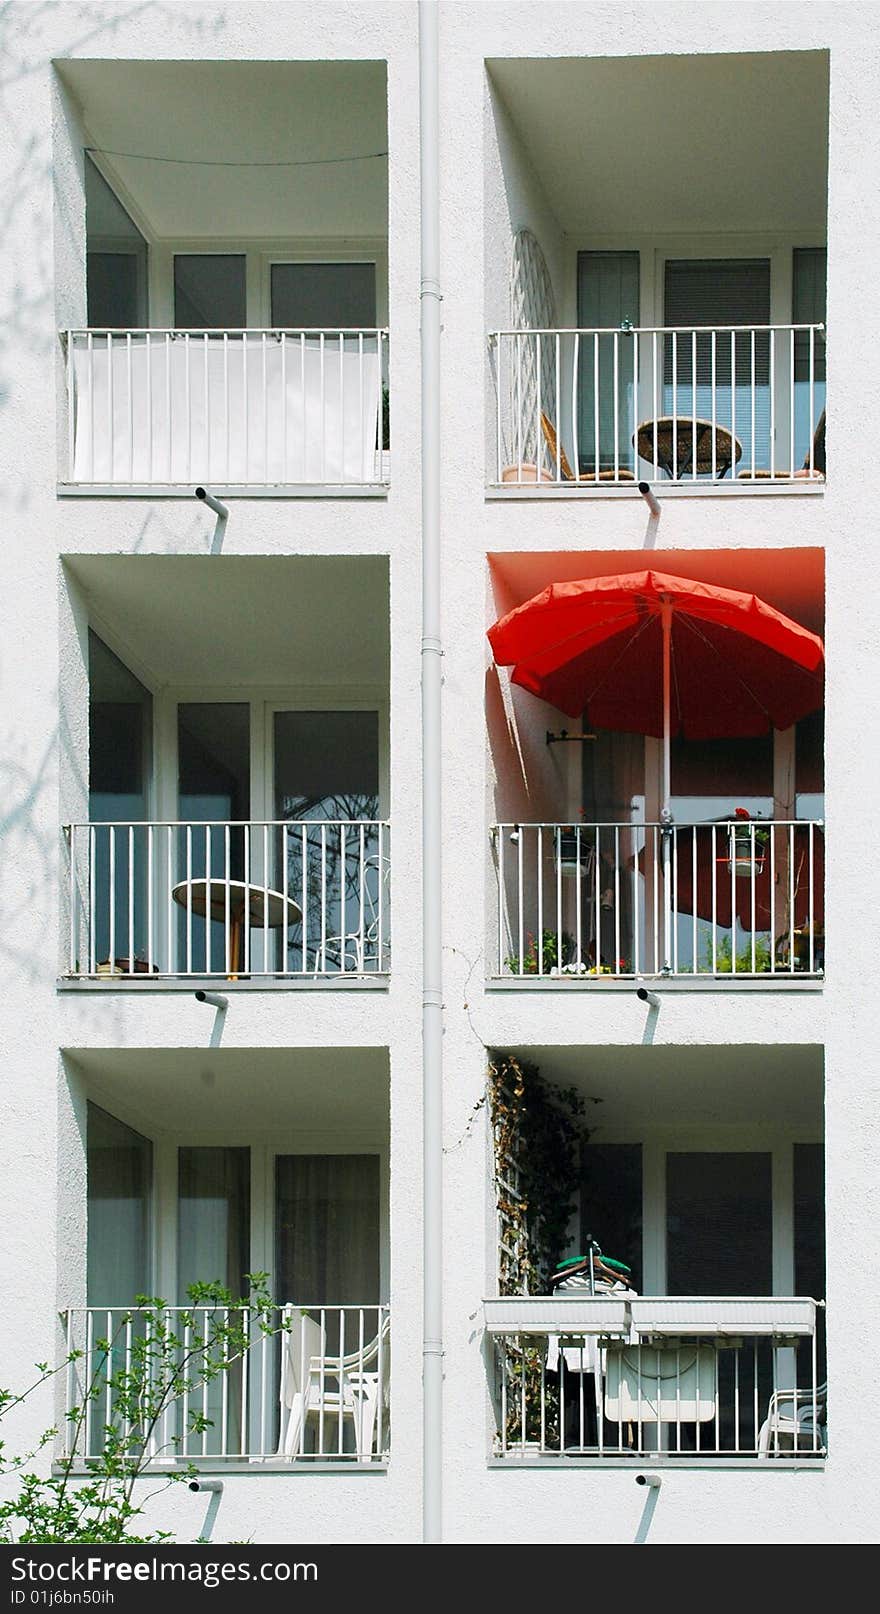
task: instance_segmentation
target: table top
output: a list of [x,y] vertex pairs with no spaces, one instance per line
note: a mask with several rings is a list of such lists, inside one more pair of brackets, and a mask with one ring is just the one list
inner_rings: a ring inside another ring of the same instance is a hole
[[[742,457],[742,445],[725,426],[697,417],[684,415],[661,417],[645,421],[639,425],[633,440],[641,458],[652,464],[655,459],[655,431],[657,462],[672,475],[693,473],[693,446],[696,441],[696,473],[711,473],[713,469],[713,434],[715,446],[715,470],[723,472]],[[677,458],[677,470],[672,466]]]
[[271,928],[300,921],[302,916],[300,906],[282,893],[258,884],[247,884],[243,881],[219,877],[210,879],[200,878],[180,881],[172,890],[172,897],[180,906],[202,917],[209,912],[212,919],[224,922],[227,914],[227,892],[228,896],[228,911],[231,922],[241,920],[246,913],[251,924]]

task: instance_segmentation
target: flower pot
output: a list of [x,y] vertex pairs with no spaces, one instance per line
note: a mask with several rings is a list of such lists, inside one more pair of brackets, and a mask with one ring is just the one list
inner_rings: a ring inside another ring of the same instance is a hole
[[730,851],[726,860],[729,871],[736,877],[752,878],[753,872],[756,877],[763,873],[766,857],[766,843],[763,837],[753,837],[749,830],[744,828],[732,830]]

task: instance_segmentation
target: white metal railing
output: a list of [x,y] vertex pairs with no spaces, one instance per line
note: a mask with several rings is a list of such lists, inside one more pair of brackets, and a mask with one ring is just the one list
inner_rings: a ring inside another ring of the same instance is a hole
[[72,976],[118,978],[261,975],[286,977],[384,974],[390,969],[390,826],[387,821],[292,820],[264,822],[101,822],[64,826],[68,852],[69,972]]
[[649,975],[800,978],[824,972],[824,826],[821,821],[736,820],[706,823],[496,824],[490,830],[497,878],[497,975],[591,980]]
[[715,482],[732,478],[791,480],[824,476],[825,328],[821,325],[746,326],[494,331],[488,337],[495,396],[493,481],[498,484],[543,482],[570,487],[645,481]]
[[128,1454],[147,1452],[149,1462],[166,1466],[179,1462],[210,1465],[238,1462],[354,1461],[381,1462],[390,1449],[390,1313],[387,1305],[286,1306],[260,1311],[243,1306],[164,1306],[159,1302],[150,1307],[76,1308],[65,1313],[65,1407],[60,1456],[76,1463],[100,1457],[110,1430]]
[[702,1297],[633,1297],[613,1303],[610,1297],[522,1297],[484,1302],[485,1326],[492,1342],[491,1365],[496,1454],[502,1458],[642,1455],[678,1461],[705,1458],[798,1458],[823,1456],[826,1448],[826,1385],[820,1379],[818,1325],[825,1305],[810,1298]]
[[382,484],[388,477],[387,435],[383,427],[383,384],[388,372],[388,333],[386,329],[288,330],[69,330],[61,334],[66,352],[68,403],[68,482],[112,487],[205,483],[223,486]]

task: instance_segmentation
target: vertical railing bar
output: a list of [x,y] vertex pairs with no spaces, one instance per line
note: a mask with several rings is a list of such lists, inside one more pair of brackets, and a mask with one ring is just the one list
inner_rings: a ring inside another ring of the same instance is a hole
[[614,476],[615,482],[619,482],[619,334],[616,330],[612,336],[612,388],[613,422],[614,465]]
[[232,946],[231,901],[231,832],[229,822],[224,825],[224,950],[226,961],[226,975],[230,976],[238,971],[238,956],[233,957]]
[[79,400],[76,389],[74,355],[75,333],[69,329],[66,333],[65,367],[66,373],[67,401],[67,469],[68,479],[73,482],[75,474],[75,428],[79,407]]
[[320,445],[321,467],[321,482],[326,484],[326,441],[327,431],[326,412],[325,333],[322,329],[319,336],[320,397]]
[[225,461],[225,476],[231,480],[231,462],[230,447],[231,437],[230,414],[231,410],[229,384],[229,341],[228,332],[224,331],[222,339],[222,356],[224,407]]
[[679,470],[678,459],[678,375],[677,368],[678,332],[673,332],[671,337],[672,349],[672,394],[673,398],[672,413],[672,475],[674,480],[678,479]]
[[151,822],[147,828],[147,873],[146,878],[147,900],[147,958],[148,972],[152,974],[155,961],[154,900],[154,826]]
[[698,473],[697,402],[697,335],[694,329],[691,334],[692,402],[692,440],[691,463],[692,481],[696,482]]
[[77,831],[79,826],[71,824],[67,851],[69,860],[68,873],[70,919],[69,932],[69,970],[70,974],[79,973],[78,957],[79,951],[77,940],[78,935],[79,905],[77,899],[76,875],[78,858],[78,838]]
[[516,370],[515,388],[514,392],[517,454],[517,481],[523,481],[523,434],[522,411],[522,346],[521,337],[518,332],[514,339]]
[[129,482],[134,483],[134,427],[133,418],[134,410],[132,364],[132,341],[130,332],[126,332],[126,365],[128,458]]
[[187,482],[192,482],[192,407],[191,384],[191,361],[190,332],[184,332],[185,422],[186,452]]
[[347,881],[347,866],[346,861],[347,853],[345,824],[341,822],[334,827],[338,836],[340,879],[340,925],[341,947],[341,965],[343,973],[346,973],[347,950],[347,940],[346,921],[347,899],[346,889]]
[[504,866],[504,847],[507,831],[507,826],[499,823],[497,837],[498,861],[497,887],[498,891],[498,910],[497,914],[498,936],[498,975],[502,976],[505,958],[505,948],[504,901],[505,889]]
[[281,429],[282,437],[281,474],[282,482],[286,484],[288,480],[288,410],[287,381],[287,331],[281,330],[279,334],[280,353],[281,389]]
[[789,435],[790,440],[789,445],[789,476],[794,479],[795,469],[795,401],[796,397],[795,384],[795,332],[792,326],[789,332]]
[[[580,358],[580,332],[576,331],[574,335],[573,347],[571,412],[572,420],[572,447],[573,459],[572,470],[575,481],[579,480],[580,470],[579,443],[579,415],[577,393]],[[561,445],[561,423],[557,421],[557,436]],[[560,464],[561,462],[561,447],[560,449]]]
[[[192,974],[192,921],[193,917],[192,900],[192,825],[187,823],[185,835],[186,857],[186,880],[187,884],[186,895],[186,974]],[[206,915],[208,910],[208,906],[206,902]]]
[[[308,969],[308,903],[307,899],[308,883],[308,860],[309,848],[307,826],[303,823],[300,834],[301,854],[302,937],[301,966],[304,974]],[[322,972],[326,970],[326,959],[320,954]]]
[[750,417],[751,431],[751,472],[754,479],[756,460],[756,333],[753,327],[750,333],[750,381],[751,403]]
[[[652,367],[651,390],[651,406],[653,449],[653,460],[652,473],[653,479],[657,480],[659,475],[658,454],[659,381],[658,372],[658,334],[656,330],[651,332]],[[635,451],[638,458],[638,444]]]
[[134,826],[130,824],[128,828],[128,948],[127,973],[134,974],[134,869],[135,837]]
[[[538,824],[536,834],[536,872],[537,894],[537,936],[542,939],[544,924],[544,900],[543,843],[543,825]],[[540,957],[543,950],[541,946],[539,950]],[[525,830],[520,830],[521,836]]]
[[108,401],[107,405],[109,442],[109,479],[111,483],[115,481],[115,444],[114,421],[115,411],[114,388],[114,373],[112,343],[112,334],[108,332],[106,338],[107,363],[108,367]]
[[771,481],[775,476],[776,401],[775,393],[776,383],[776,328],[771,328],[769,335],[769,399],[770,417],[769,432],[770,436],[769,447],[769,465]]
[[213,834],[211,824],[205,824],[205,867],[206,889],[205,944],[206,955],[205,960],[206,974],[212,974],[212,921],[210,911],[210,901],[212,870],[212,848]]
[[[189,1405],[191,1381],[187,1375],[184,1379],[181,1410],[182,1426],[181,1434],[182,1440],[182,1449],[181,1454],[184,1458],[189,1456]],[[188,1318],[184,1325],[183,1340],[184,1357],[189,1360],[191,1345],[191,1326]]]
[[173,468],[172,404],[172,334],[166,330],[164,347],[165,355],[165,402],[166,424],[167,468],[168,482],[174,481]]
[[301,426],[302,444],[302,472],[304,480],[308,480],[307,467],[307,449],[308,443],[306,397],[306,340],[304,331],[300,331],[299,336],[300,364],[300,389],[302,416]]
[[204,474],[206,478],[210,478],[211,470],[211,420],[210,397],[210,338],[207,331],[203,335],[203,365],[205,400],[204,449]]
[[88,400],[90,427],[90,481],[95,482],[95,389],[94,366],[95,355],[93,334],[90,330],[87,334],[87,350]]
[[109,960],[111,975],[115,968],[116,948],[116,834],[116,825],[111,823],[109,831]]
[[[717,400],[716,349],[717,331],[713,327],[710,339],[711,397],[711,478],[714,483],[717,479]],[[735,475],[735,462],[732,458],[732,475]],[[731,456],[736,452],[731,443]]]
[[811,477],[815,469],[814,457],[815,411],[814,386],[815,380],[815,327],[810,325],[809,332],[809,402],[808,425],[809,436],[808,459],[807,463]]
[[270,955],[269,950],[269,824],[264,822],[262,826],[263,897],[263,957],[262,966],[264,974],[269,974]]
[[263,426],[263,480],[267,485],[270,481],[269,468],[269,419],[268,396],[267,355],[267,334],[264,329],[261,334],[261,375]]
[[321,882],[321,953],[326,965],[327,918],[326,837],[326,823],[321,823],[321,848],[320,853],[321,861],[320,866],[321,872],[320,876]]
[[[366,894],[365,883],[366,872],[365,865],[365,827],[362,820],[358,829],[358,905],[359,911],[358,934],[358,952],[361,970],[366,971],[366,944],[365,911]],[[377,877],[379,883],[377,889],[377,907],[381,900],[381,854],[378,860]],[[381,948],[378,950],[377,967],[381,968]]]
[[593,364],[594,398],[594,471],[597,487],[599,482],[600,468],[600,406],[599,402],[600,374],[600,361],[599,336],[598,331],[593,331]]
[[730,332],[731,354],[731,452],[735,453],[734,445],[736,441],[736,331],[732,327]]
[[[518,934],[519,974],[524,974],[524,907],[523,884],[523,844],[524,830],[520,828],[517,838],[517,906]],[[542,973],[542,950],[539,939],[536,944],[538,948],[538,973]]]
[[[244,886],[242,916],[240,922],[239,951],[243,959],[243,970],[246,975],[250,974],[251,962],[251,918],[249,908],[249,894],[252,876],[251,867],[251,825],[246,823],[243,827],[244,872]],[[233,968],[238,969],[237,960]]]
[[244,330],[241,334],[242,352],[242,419],[244,450],[244,479],[246,483],[250,482],[250,414],[248,350],[248,332]]

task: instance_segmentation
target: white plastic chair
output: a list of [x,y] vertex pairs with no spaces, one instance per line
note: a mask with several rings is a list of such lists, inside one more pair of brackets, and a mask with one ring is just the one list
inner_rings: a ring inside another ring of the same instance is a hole
[[[357,1459],[369,1460],[376,1438],[379,1404],[387,1410],[390,1361],[390,1318],[386,1316],[377,1335],[361,1348],[342,1354],[327,1353],[325,1329],[309,1315],[290,1305],[284,1308],[280,1398],[281,1414],[278,1455],[291,1458],[304,1455],[307,1421],[317,1419],[319,1431],[318,1455],[330,1458],[341,1454],[345,1419],[351,1418]],[[329,1442],[323,1432],[329,1424],[335,1429]],[[387,1438],[387,1416],[383,1416],[382,1431]]]
[[769,1401],[767,1416],[758,1434],[758,1457],[764,1459],[783,1450],[806,1453],[824,1453],[827,1445],[827,1382],[816,1387],[815,1396],[812,1389],[789,1389],[773,1391]]
[[390,857],[376,853],[363,860],[363,914],[360,913],[360,901],[349,897],[345,907],[347,916],[354,911],[361,923],[342,934],[325,936],[317,948],[315,958],[315,975],[326,973],[328,960],[342,973],[381,973],[386,969],[390,947],[390,905],[389,901]]

